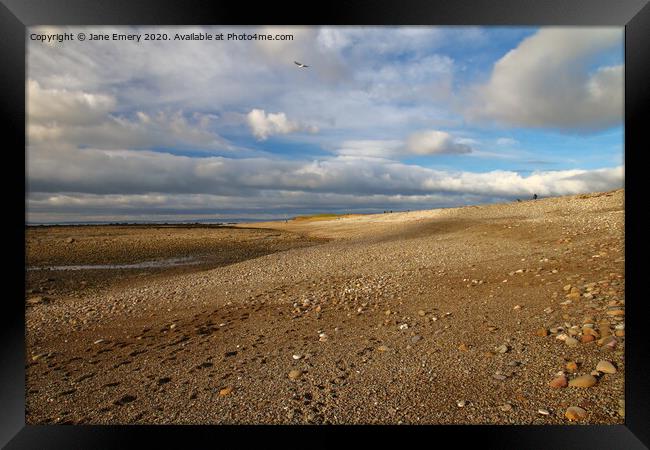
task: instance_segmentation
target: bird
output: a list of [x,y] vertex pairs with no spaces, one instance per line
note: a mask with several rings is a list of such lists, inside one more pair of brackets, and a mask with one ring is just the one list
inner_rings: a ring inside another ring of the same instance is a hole
[[293,62],[300,68],[305,68],[309,67],[309,66],[296,61]]

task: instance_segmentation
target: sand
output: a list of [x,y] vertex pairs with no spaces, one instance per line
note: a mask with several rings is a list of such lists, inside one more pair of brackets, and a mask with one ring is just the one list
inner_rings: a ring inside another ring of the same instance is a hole
[[[28,266],[131,263],[177,257],[199,258],[199,264],[151,269],[63,271],[28,271],[27,293],[27,423],[328,424],[509,424],[624,423],[624,191],[613,192],[449,209],[248,224],[235,228],[197,227],[52,227],[28,229]],[[570,381],[594,373],[595,385],[578,388]],[[570,387],[549,387],[562,371]],[[609,361],[615,373],[592,372],[599,366],[611,372]]]

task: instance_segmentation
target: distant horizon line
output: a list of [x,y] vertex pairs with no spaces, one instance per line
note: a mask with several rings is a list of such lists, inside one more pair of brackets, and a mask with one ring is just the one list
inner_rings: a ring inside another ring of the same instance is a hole
[[[503,202],[470,204],[449,206],[441,206],[423,209],[394,209],[378,210],[374,212],[355,212],[351,211],[341,212],[323,211],[299,213],[290,215],[285,213],[275,217],[261,218],[241,218],[207,219],[149,220],[81,220],[59,221],[25,221],[25,226],[29,227],[44,226],[72,226],[95,225],[208,225],[219,225],[224,226],[252,222],[264,222],[292,220],[298,217],[322,215],[327,214],[343,216],[357,214],[373,214],[406,212],[468,207],[482,205],[491,205],[503,203],[509,203],[521,201],[536,201],[532,198],[517,198],[510,201]],[[567,197],[573,197],[583,195],[593,195],[613,193],[619,191],[625,191],[625,186],[612,190],[587,192],[583,193],[559,195],[538,196],[537,199]]]

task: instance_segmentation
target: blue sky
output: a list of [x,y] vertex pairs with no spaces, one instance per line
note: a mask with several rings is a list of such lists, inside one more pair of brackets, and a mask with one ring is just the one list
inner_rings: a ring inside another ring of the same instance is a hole
[[[303,27],[181,28],[37,27],[29,33],[119,33],[260,32],[293,35],[292,41],[156,42],[28,42],[27,108],[28,113],[27,196],[28,221],[39,222],[109,220],[194,220],[238,218],[260,219],[315,212],[365,212],[430,208],[513,200],[538,194],[546,196],[615,189],[623,186],[623,28],[417,27]],[[297,68],[295,60],[311,67]]]

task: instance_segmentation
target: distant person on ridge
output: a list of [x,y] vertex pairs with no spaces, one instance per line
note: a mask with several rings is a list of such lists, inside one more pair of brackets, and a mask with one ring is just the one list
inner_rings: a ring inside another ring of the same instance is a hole
[[535,200],[538,198],[537,194],[534,194],[533,197],[534,201]]

